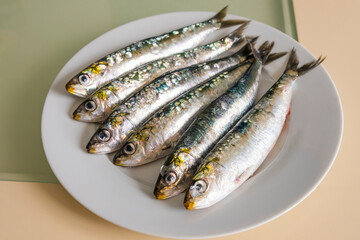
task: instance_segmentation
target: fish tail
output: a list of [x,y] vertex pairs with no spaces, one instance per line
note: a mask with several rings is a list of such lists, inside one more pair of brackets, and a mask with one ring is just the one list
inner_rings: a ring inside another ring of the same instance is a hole
[[244,37],[243,33],[246,28],[248,25],[250,21],[248,21],[244,23],[239,27],[232,32],[233,36],[237,37],[238,38],[244,38]]
[[232,38],[234,43],[233,43],[232,47],[236,47],[242,45],[247,38],[247,37],[244,36],[243,33],[245,29],[248,24],[246,23],[236,29],[228,35],[231,39]]
[[232,19],[234,20],[230,20],[222,21],[221,24],[220,28],[225,28],[230,27],[241,24],[246,24],[244,23],[248,24],[249,21],[248,20],[244,20]]
[[245,38],[247,42],[245,46],[238,51],[244,56],[248,56],[252,53],[252,49],[250,44],[249,43],[253,44],[254,45],[259,37],[260,36],[254,36],[256,37],[250,36],[246,36]]
[[282,57],[288,53],[286,52],[280,52],[278,53],[273,53],[269,55],[267,59],[266,64],[268,64]]
[[220,28],[225,28],[245,23],[250,21],[246,20],[228,20],[224,21],[225,16],[226,18],[228,6],[227,6],[222,9],[213,17],[210,19],[212,20],[216,23],[221,23]]
[[252,52],[252,50],[249,42],[236,53],[235,54],[239,53],[239,54],[243,56],[247,56],[247,59],[251,57],[252,59],[252,56],[250,56]]
[[[235,39],[235,43],[233,43],[232,48],[235,48],[240,46],[244,44],[245,40],[247,42],[249,42],[253,43],[254,45],[258,38],[258,36],[245,36],[243,35],[243,31],[246,27],[247,24],[246,23],[242,25],[233,32],[232,33]],[[251,53],[251,50],[250,45],[249,47],[247,43],[246,46],[248,48],[247,52],[249,52],[245,55],[247,55]]]
[[296,50],[293,48],[290,53],[290,54],[287,65],[285,71],[289,70],[293,70],[296,71],[299,63],[298,58],[296,54]]
[[[255,44],[258,38],[258,36],[252,37],[245,36],[246,44],[246,45],[240,48],[238,51],[231,55],[231,56],[235,56],[239,55],[242,56],[246,56],[246,59],[251,59],[252,57],[251,52],[252,54],[252,49],[250,45],[250,43]],[[243,43],[242,41],[234,44],[233,47],[236,47],[238,45],[242,45]]]
[[299,76],[303,75],[309,71],[310,70],[321,64],[325,59],[325,57],[320,56],[317,60],[309,62],[310,63],[305,64],[300,67],[298,67],[299,62],[296,54],[296,50],[293,48],[291,51],[290,55],[286,68],[286,70],[290,70],[297,71]]
[[[254,52],[259,53],[260,58],[263,63],[266,62],[272,49],[274,45],[274,42],[267,42],[267,41],[262,45],[260,46],[258,52],[256,51]],[[254,57],[256,58],[255,54]]]
[[227,13],[228,5],[226,6],[222,9],[213,17],[211,19],[216,22],[222,22],[225,17],[226,17]]
[[246,38],[245,36],[246,40],[254,45],[255,45],[255,44],[257,41],[259,37],[260,36],[246,36]]
[[321,56],[316,60],[303,65],[299,68],[297,70],[299,76],[303,75],[309,71],[310,70],[318,66],[319,65],[324,61],[326,57]]
[[253,45],[254,44],[249,43],[250,47],[251,47],[254,58],[259,61],[263,63],[265,63],[274,45],[274,42],[271,42],[265,41],[259,48],[257,51]]

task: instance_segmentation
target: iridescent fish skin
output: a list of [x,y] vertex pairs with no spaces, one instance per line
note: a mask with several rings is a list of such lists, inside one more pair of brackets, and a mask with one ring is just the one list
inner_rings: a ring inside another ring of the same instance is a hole
[[245,39],[242,34],[247,24],[248,23],[240,25],[240,27],[225,37],[209,44],[199,47],[158,60],[148,63],[112,81],[100,89],[81,104],[73,113],[73,118],[80,121],[89,122],[101,122],[105,120],[117,106],[119,104],[132,94],[161,75],[196,64],[211,60],[217,57],[231,48],[243,44]]
[[171,153],[176,143],[183,134],[198,112],[204,108],[217,98],[224,94],[227,90],[235,85],[250,66],[253,60],[253,57],[231,71],[223,73],[197,88],[183,95],[182,97],[171,103],[148,120],[140,130],[130,138],[124,146],[114,157],[114,164],[120,166],[127,166],[131,167],[141,165],[163,158]]
[[117,108],[98,129],[91,139],[87,147],[89,153],[107,153],[119,150],[130,136],[148,119],[165,105],[191,89],[210,80],[210,78],[221,72],[226,70],[239,64],[247,58],[240,53],[237,53],[229,57],[197,65],[177,71],[161,77],[157,79],[145,87],[121,104]]
[[191,125],[184,136],[180,139],[173,152],[167,159],[161,168],[160,173],[154,191],[155,197],[159,199],[166,199],[177,195],[186,190],[189,186],[195,173],[206,155],[236,122],[251,106],[254,102],[259,84],[259,79],[263,66],[263,58],[266,59],[271,50],[274,45],[266,43],[262,46],[265,48],[261,57],[254,53],[256,59],[248,70],[238,83],[215,101],[210,104],[195,120]]
[[245,21],[237,20],[222,21],[226,15],[227,6],[211,19],[184,27],[164,34],[136,42],[128,46],[114,52],[100,59],[81,71],[66,84],[66,88],[69,93],[82,97],[89,97],[95,90],[123,74],[145,63],[166,57],[193,47],[198,46],[211,33],[221,28],[227,27],[243,23]]
[[232,192],[251,176],[261,164],[268,154],[276,142],[283,128],[287,116],[290,110],[294,84],[298,77],[321,63],[324,60],[320,58],[318,60],[297,68],[298,61],[294,49],[291,54],[287,68],[282,76],[268,91],[262,98],[235,126],[216,146],[206,157],[204,162],[194,177],[190,187],[185,196],[184,205],[188,210],[209,207],[222,199]]

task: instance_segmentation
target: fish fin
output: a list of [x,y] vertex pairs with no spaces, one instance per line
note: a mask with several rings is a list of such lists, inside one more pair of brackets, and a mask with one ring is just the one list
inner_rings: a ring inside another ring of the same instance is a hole
[[223,21],[222,20],[220,28],[225,28],[230,27],[241,24],[245,24],[246,22],[246,24],[250,21],[246,20],[242,20],[234,19],[233,20],[229,20]]
[[250,47],[251,47],[254,58],[259,61],[263,63],[265,63],[274,45],[274,42],[270,42],[266,41],[257,49],[259,50],[256,50],[252,43],[249,43]]
[[232,44],[231,49],[239,49],[239,50],[235,52],[238,52],[246,46],[245,44],[244,46],[244,42],[247,40],[245,39],[239,39],[239,40]]
[[226,17],[227,13],[228,5],[226,6],[222,9],[213,17],[210,19],[216,22],[222,22],[225,17]]
[[297,71],[299,76],[303,75],[309,71],[310,70],[321,64],[325,59],[325,57],[320,56],[317,60],[309,62],[310,63],[305,64],[300,67],[298,67],[299,62],[296,54],[296,50],[293,48],[291,51],[290,55],[286,68],[286,70],[290,70]]
[[265,63],[267,60],[272,49],[274,45],[274,42],[271,42],[269,43],[265,46],[260,46],[259,51],[259,53],[262,63]]
[[294,72],[297,68],[299,63],[298,58],[296,54],[296,50],[293,48],[290,53],[290,54],[287,65],[285,71],[288,70],[294,70]]
[[250,21],[246,21],[248,22],[243,23],[241,26],[234,30],[231,34],[238,38],[244,38],[244,37],[243,33],[246,28],[248,25]]
[[[252,37],[245,36],[246,44],[247,45],[245,45],[238,50],[238,51],[233,54],[232,55],[232,56],[240,54],[240,55],[248,57],[246,58],[248,59],[253,58],[252,53],[251,55],[252,51],[251,46],[250,47],[249,43],[255,44],[258,38],[258,36]],[[233,47],[235,47],[244,43],[242,42],[238,42],[233,45]]]
[[240,53],[245,56],[251,55],[252,51],[251,47],[249,43],[255,44],[257,40],[260,37],[258,36],[253,37],[251,36],[247,36],[245,37],[246,43],[246,45],[241,48],[238,52],[239,53]]
[[[247,36],[245,37],[246,45],[239,49],[239,51],[235,54],[240,53],[244,56],[248,56],[248,58],[252,58],[253,56],[251,55],[252,51],[251,47],[249,43],[249,42],[253,44],[254,45],[259,37],[258,36],[252,37],[253,36],[249,37]],[[233,46],[243,44],[243,42],[239,43],[240,44],[236,43]]]
[[271,48],[270,51],[271,50],[273,46],[274,44],[274,42],[265,41],[258,49],[258,52],[262,53],[261,52],[269,51],[270,53],[269,49],[270,48]]
[[246,40],[254,45],[255,45],[256,41],[258,40],[259,36],[246,36],[245,38]]
[[327,57],[323,57],[321,56],[316,60],[303,65],[299,68],[297,70],[299,76],[303,75],[309,71],[310,70],[316,67],[322,63],[325,59]]
[[227,6],[222,9],[213,17],[210,19],[216,23],[221,23],[220,28],[225,28],[241,24],[244,24],[249,22],[249,20],[228,20],[224,21],[225,16],[226,18],[228,6]]
[[244,56],[247,56],[247,58],[252,58],[252,51],[249,43],[248,43],[243,47],[236,53],[234,54],[238,54],[238,53]]
[[280,52],[278,53],[273,53],[269,55],[267,59],[266,64],[268,64],[282,57],[288,53],[286,52]]
[[234,42],[231,48],[235,48],[244,44],[244,41],[247,40],[247,37],[244,36],[243,33],[244,30],[248,24],[246,23],[242,25],[229,34],[228,37],[232,38]]

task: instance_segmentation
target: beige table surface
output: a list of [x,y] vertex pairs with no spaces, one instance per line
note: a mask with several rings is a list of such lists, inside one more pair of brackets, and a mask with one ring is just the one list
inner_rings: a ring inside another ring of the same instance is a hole
[[[341,97],[344,111],[345,124],[343,139],[339,154],[331,170],[324,180],[312,194],[291,211],[271,222],[253,230],[217,239],[328,239],[360,239],[360,178],[358,174],[360,167],[360,158],[356,151],[359,145],[360,130],[358,121],[360,114],[357,97],[359,96],[360,80],[357,74],[360,53],[359,49],[360,33],[358,25],[360,21],[360,1],[356,0],[331,1],[321,0],[296,0],[294,2],[299,41],[316,56],[323,54],[328,55],[324,65],[334,80]],[[70,196],[62,186],[58,184],[12,182],[0,182],[0,239],[4,240],[21,239],[84,239],[88,240],[97,239],[162,239],[141,234],[113,225],[91,213]]]

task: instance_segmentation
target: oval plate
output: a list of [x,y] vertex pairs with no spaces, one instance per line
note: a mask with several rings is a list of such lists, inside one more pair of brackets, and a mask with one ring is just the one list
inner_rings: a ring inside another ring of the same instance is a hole
[[[154,16],[134,21],[116,28],[102,35],[87,45],[71,58],[58,74],[49,90],[43,110],[42,121],[42,137],[44,149],[51,168],[60,182],[74,198],[91,211],[114,224],[136,231],[156,236],[178,238],[206,238],[227,235],[247,230],[265,223],[281,215],[299,203],[316,188],[331,167],[339,148],[342,136],[343,122],[341,103],[332,79],[321,65],[299,79],[293,100],[291,120],[286,132],[286,139],[261,169],[235,192],[219,203],[207,209],[188,211],[183,207],[183,194],[172,199],[160,201],[154,198],[152,193],[162,160],[142,167],[130,169],[113,166],[108,155],[93,155],[86,153],[85,146],[98,126],[74,121],[71,116],[74,109],[82,100],[67,93],[64,87],[67,81],[81,69],[108,53],[141,39],[149,37],[209,18],[215,13],[207,12],[179,12]],[[293,39],[273,28],[252,20],[245,33],[249,35],[260,35],[259,44],[265,40],[275,41],[274,51],[287,51],[295,46],[301,64],[315,59],[309,52]],[[272,75],[278,77],[284,67],[285,58],[272,64],[268,69]],[[212,39],[216,39],[231,30],[215,33]],[[241,18],[231,15],[227,18]]]

